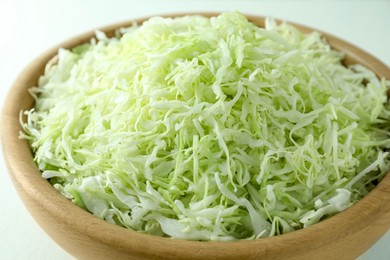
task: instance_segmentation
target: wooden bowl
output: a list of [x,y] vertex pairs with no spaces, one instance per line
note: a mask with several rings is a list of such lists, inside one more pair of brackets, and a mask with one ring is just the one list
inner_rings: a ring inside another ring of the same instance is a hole
[[[17,78],[8,95],[2,111],[2,130],[1,135],[5,158],[14,184],[25,205],[43,229],[60,245],[73,256],[83,259],[231,259],[352,259],[362,254],[380,238],[390,227],[390,173],[385,177],[374,190],[352,207],[326,220],[307,228],[278,236],[250,241],[222,242],[205,242],[176,240],[138,233],[106,222],[79,208],[66,199],[43,178],[34,163],[31,151],[27,142],[18,138],[18,134],[21,129],[19,121],[19,111],[31,108],[35,104],[27,89],[37,85],[38,78],[43,72],[46,63],[55,56],[59,47],[70,48],[88,41],[95,35],[92,31],[68,40],[42,54],[27,67]],[[323,33],[333,48],[346,53],[345,64],[360,63],[372,70],[380,77],[390,78],[390,69],[374,57],[350,44],[330,35]],[[128,21],[99,29],[110,35],[118,28],[131,25],[132,21]],[[247,16],[250,20],[260,26],[264,25],[263,17]],[[298,25],[294,25],[306,33],[313,29]],[[216,14],[202,14],[209,17]],[[146,19],[138,19],[139,23]]]

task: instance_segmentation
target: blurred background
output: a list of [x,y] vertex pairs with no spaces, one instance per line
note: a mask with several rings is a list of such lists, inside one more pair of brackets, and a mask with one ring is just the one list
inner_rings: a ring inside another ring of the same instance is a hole
[[[377,57],[390,67],[390,0],[255,0],[145,0],[141,1],[127,0],[0,0],[0,100],[2,104],[13,81],[23,68],[37,56],[52,46],[73,36],[105,25],[135,18],[163,14],[192,12],[214,12],[237,11],[247,14],[267,16],[271,16],[302,24],[334,35],[354,44]],[[45,234],[35,222],[24,207],[11,183],[2,155],[5,151],[0,151],[0,259],[68,259],[74,259]],[[390,231],[359,259],[390,259]]]

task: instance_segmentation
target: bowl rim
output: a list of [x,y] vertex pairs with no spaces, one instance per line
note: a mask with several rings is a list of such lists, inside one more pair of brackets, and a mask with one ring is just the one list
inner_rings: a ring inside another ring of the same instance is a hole
[[[32,200],[35,208],[39,205],[46,213],[58,220],[57,228],[63,228],[71,230],[107,245],[115,245],[117,249],[136,252],[139,256],[148,257],[165,256],[188,258],[203,258],[212,255],[217,255],[222,258],[243,257],[253,257],[270,254],[276,242],[279,250],[285,250],[291,256],[297,256],[305,250],[309,251],[314,247],[319,247],[325,243],[332,243],[340,235],[353,237],[358,229],[366,229],[367,221],[385,226],[382,236],[390,226],[390,173],[386,175],[372,191],[350,208],[312,226],[285,234],[264,239],[215,242],[180,240],[155,236],[134,231],[109,223],[96,217],[69,201],[50,185],[48,181],[42,178],[38,169],[34,164],[31,151],[26,140],[20,140],[17,135],[21,130],[19,122],[19,112],[33,106],[33,98],[21,104],[20,99],[30,87],[36,85],[38,75],[42,75],[46,63],[57,54],[59,48],[68,49],[88,41],[95,36],[95,31],[90,31],[68,39],[43,53],[27,66],[15,80],[6,97],[1,114],[2,121],[1,138],[2,147],[9,174],[19,194],[39,224],[67,251],[72,251],[67,245],[63,246],[58,237],[47,227],[50,223],[45,223],[29,204]],[[390,69],[376,58],[355,46],[327,33],[294,23],[288,22],[304,32],[318,31],[323,35],[334,49],[343,51],[347,55],[346,64],[360,63],[372,70],[380,77],[390,78]],[[113,24],[99,28],[110,36],[115,29],[128,26],[134,22],[141,23],[152,16],[140,18]],[[165,14],[160,16],[167,17],[176,17],[186,15],[200,15],[210,17],[220,13],[201,13],[187,13]],[[256,15],[244,15],[251,21],[260,26],[264,26],[264,17]],[[144,251],[144,245],[154,246],[154,250]],[[379,219],[372,219],[379,214],[383,216]],[[350,229],[352,224],[356,229]],[[362,254],[361,250],[355,254]],[[336,229],[340,234],[335,234]],[[371,241],[369,246],[376,241]]]

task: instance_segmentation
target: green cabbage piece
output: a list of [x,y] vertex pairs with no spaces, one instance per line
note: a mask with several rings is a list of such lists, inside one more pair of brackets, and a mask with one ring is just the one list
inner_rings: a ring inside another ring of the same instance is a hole
[[389,154],[385,151],[390,145],[388,121],[390,114],[386,92],[390,84],[359,64],[347,68],[342,64],[343,54],[332,49],[318,32],[304,34],[292,26],[267,19],[265,29],[252,24],[240,13],[224,13],[217,17],[186,16],[172,19],[155,17],[142,24],[120,30],[120,37],[108,38],[103,32],[97,32],[97,39],[71,50],[59,49],[57,63],[48,65],[37,87],[30,89],[36,100],[35,108],[21,114],[22,138],[29,140],[34,153],[34,159],[42,173],[63,195],[100,218],[133,230],[180,239],[221,241],[267,237],[289,232],[309,226],[348,208],[372,190],[390,167]]

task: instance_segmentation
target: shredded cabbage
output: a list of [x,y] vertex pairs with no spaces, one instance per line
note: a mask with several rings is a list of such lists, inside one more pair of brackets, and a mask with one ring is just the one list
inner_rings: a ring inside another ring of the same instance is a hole
[[120,37],[109,38],[102,32],[97,32],[97,39],[71,50],[59,49],[57,62],[48,65],[37,87],[30,89],[36,100],[35,108],[22,112],[28,119],[20,121],[24,130],[20,137],[29,140],[34,153],[34,159],[42,174],[58,190],[77,205],[110,222],[137,231],[180,239],[201,240],[220,240],[253,239],[281,234],[309,226],[348,208],[369,192],[390,168],[389,154],[386,150],[390,145],[388,121],[390,114],[386,92],[390,85],[389,81],[378,79],[374,73],[360,65],[342,66],[343,54],[333,50],[319,33],[304,34],[292,26],[268,19],[264,29],[252,24],[240,13],[225,13],[217,17],[186,16],[172,19],[155,17],[142,24],[120,30]]

